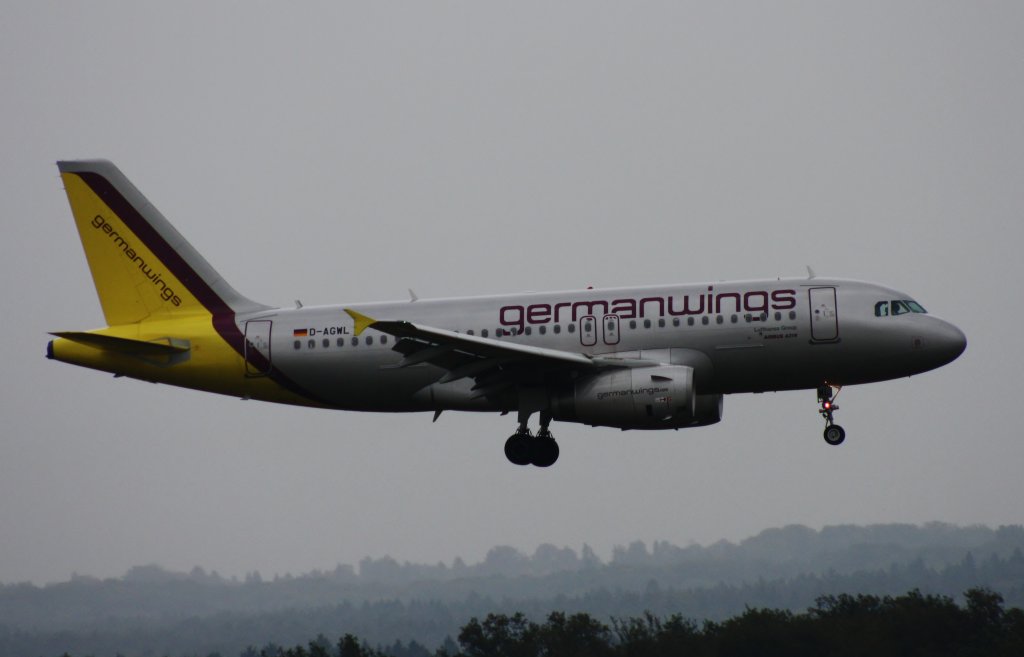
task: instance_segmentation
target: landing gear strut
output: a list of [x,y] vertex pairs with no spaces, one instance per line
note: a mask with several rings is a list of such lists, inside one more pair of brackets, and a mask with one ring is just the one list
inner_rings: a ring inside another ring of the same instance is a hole
[[833,413],[840,408],[833,403],[842,387],[837,387],[834,393],[831,385],[826,384],[819,387],[817,391],[817,395],[820,405],[819,414],[825,419],[826,425],[823,434],[824,440],[830,445],[835,446],[841,444],[845,439],[845,430],[839,425],[834,423]]
[[540,427],[536,435],[532,435],[528,427],[529,412],[519,412],[519,426],[514,434],[507,439],[504,449],[507,459],[515,465],[533,465],[539,467],[548,467],[554,464],[559,456],[559,447],[548,427],[551,421],[550,413],[540,412]]

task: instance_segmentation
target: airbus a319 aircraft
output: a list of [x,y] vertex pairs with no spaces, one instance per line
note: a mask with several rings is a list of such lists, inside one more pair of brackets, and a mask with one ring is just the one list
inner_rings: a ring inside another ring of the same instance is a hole
[[[228,284],[111,162],[99,160],[58,162],[58,165],[108,327],[89,331],[56,332],[46,351],[48,358],[138,379],[258,400],[334,409],[383,412],[434,412],[434,421],[445,410],[517,413],[519,427],[505,442],[505,455],[513,464],[546,467],[556,462],[560,452],[549,426],[553,420],[627,429],[676,429],[709,425],[721,421],[725,394],[804,389],[816,390],[826,443],[842,444],[846,433],[834,420],[834,396],[840,387],[920,374],[953,361],[965,350],[966,338],[957,327],[927,313],[910,295],[879,285],[850,280],[818,278],[755,281],[602,289],[427,300],[410,293],[409,301],[278,308],[251,301]],[[528,428],[532,415],[540,417],[536,434]]]

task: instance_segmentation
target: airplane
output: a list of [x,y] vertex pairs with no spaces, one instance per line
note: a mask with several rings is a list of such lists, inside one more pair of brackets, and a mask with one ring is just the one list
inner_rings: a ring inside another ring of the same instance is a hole
[[[808,278],[593,289],[461,298],[420,299],[411,291],[408,301],[276,308],[249,299],[230,286],[110,161],[80,160],[57,163],[108,327],[93,330],[53,332],[46,357],[127,377],[250,399],[313,407],[369,412],[432,412],[435,422],[444,410],[515,413],[519,424],[504,446],[505,456],[512,464],[549,467],[561,452],[549,428],[552,420],[623,429],[677,429],[710,425],[722,420],[724,394],[815,389],[827,444],[841,445],[846,432],[834,419],[836,395],[842,387],[911,376],[951,363],[966,349],[966,336],[954,325],[930,314],[908,294],[873,283],[817,276],[808,267]],[[532,434],[528,422],[537,413],[539,430]]]

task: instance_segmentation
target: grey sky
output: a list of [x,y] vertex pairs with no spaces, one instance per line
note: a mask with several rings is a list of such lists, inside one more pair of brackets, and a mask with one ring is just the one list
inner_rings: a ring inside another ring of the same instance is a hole
[[[773,525],[888,522],[1021,523],[1024,455],[1019,405],[1024,163],[1024,7],[1018,2],[883,2],[844,3],[287,3],[6,2],[0,9],[0,266],[4,281],[0,458],[0,581],[54,581],[76,572],[107,576],[150,561],[181,570],[198,564],[225,574],[298,572],[388,554],[400,560],[478,560],[494,544],[594,546],[601,555],[627,540],[709,541],[741,538]],[[46,331],[100,327],[103,319],[53,161],[78,157],[111,158],[237,289],[268,304],[329,303],[403,298],[411,286],[421,297],[800,275],[808,262],[821,274],[865,279],[901,288],[966,332],[970,346],[958,362],[922,377],[843,390],[838,417],[850,435],[841,449],[824,445],[812,391],[727,397],[724,422],[705,429],[658,433],[554,425],[563,457],[550,471],[510,466],[500,449],[515,421],[495,415],[390,416],[294,409],[125,380],[45,360]]]

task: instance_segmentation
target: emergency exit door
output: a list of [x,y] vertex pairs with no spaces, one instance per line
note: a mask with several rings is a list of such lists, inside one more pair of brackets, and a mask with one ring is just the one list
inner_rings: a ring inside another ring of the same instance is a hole
[[605,344],[611,345],[615,345],[619,343],[619,319],[618,315],[612,314],[608,314],[603,317],[602,326],[603,340]]
[[588,315],[583,317],[579,321],[579,332],[581,344],[585,346],[594,346],[597,341],[598,324],[595,316]]

